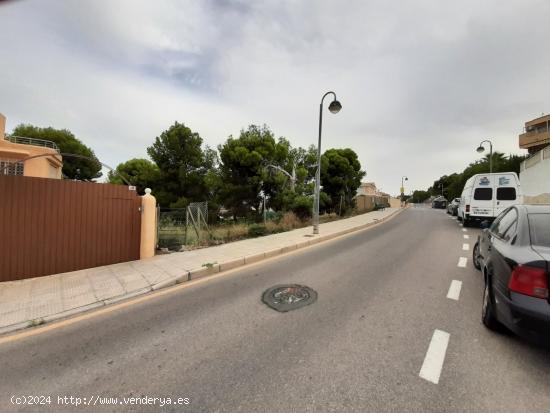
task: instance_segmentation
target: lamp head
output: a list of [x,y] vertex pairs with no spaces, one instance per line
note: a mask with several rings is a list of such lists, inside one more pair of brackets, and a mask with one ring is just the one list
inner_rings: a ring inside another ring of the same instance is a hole
[[328,108],[331,113],[335,114],[339,112],[342,108],[342,107],[341,103],[337,100],[335,98],[330,104]]
[[484,147],[480,145],[477,149],[476,149],[478,153],[480,153],[484,152],[485,148]]

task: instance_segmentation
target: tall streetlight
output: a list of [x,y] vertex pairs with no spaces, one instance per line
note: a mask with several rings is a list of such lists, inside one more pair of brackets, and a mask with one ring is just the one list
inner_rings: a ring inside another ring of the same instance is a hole
[[404,176],[402,176],[402,180],[401,189],[401,202],[403,207],[404,201],[404,180],[407,181],[408,179],[408,177]]
[[477,149],[476,149],[478,153],[480,153],[484,152],[485,149],[482,144],[485,143],[489,143],[490,147],[489,161],[490,167],[490,173],[492,173],[492,157],[493,149],[492,142],[489,140],[485,140],[481,142],[480,143]]
[[317,153],[317,163],[315,187],[314,205],[313,218],[313,234],[319,234],[319,211],[320,189],[321,158],[321,146],[322,124],[323,104],[324,98],[331,93],[334,97],[333,101],[330,103],[328,108],[330,112],[336,114],[341,110],[342,106],[340,102],[338,101],[335,92],[329,91],[323,95],[320,105],[319,124],[319,129]]

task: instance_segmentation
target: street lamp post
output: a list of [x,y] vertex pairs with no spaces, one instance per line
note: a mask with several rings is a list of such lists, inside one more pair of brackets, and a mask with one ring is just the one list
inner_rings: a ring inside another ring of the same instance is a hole
[[490,173],[492,173],[492,160],[493,146],[491,141],[489,140],[485,140],[481,142],[480,143],[477,149],[476,149],[478,153],[480,153],[484,152],[485,149],[482,144],[485,143],[489,143],[490,147],[489,161],[490,169]]
[[294,165],[293,166],[292,170],[292,174],[288,173],[287,171],[280,167],[276,165],[269,164],[265,167],[275,169],[281,172],[287,176],[290,180],[291,184],[291,191],[293,192],[295,191],[296,179],[296,169]]
[[323,95],[320,105],[319,124],[319,129],[317,153],[317,164],[315,186],[314,204],[313,217],[313,234],[319,234],[319,212],[320,190],[321,157],[321,146],[322,124],[323,104],[324,98],[331,93],[334,97],[333,101],[330,103],[328,108],[330,112],[336,114],[341,110],[342,106],[338,100],[335,93],[330,91]]
[[400,190],[401,188],[401,201],[402,207],[404,204],[404,180],[407,181],[408,179],[408,177],[404,176],[402,176],[402,182]]

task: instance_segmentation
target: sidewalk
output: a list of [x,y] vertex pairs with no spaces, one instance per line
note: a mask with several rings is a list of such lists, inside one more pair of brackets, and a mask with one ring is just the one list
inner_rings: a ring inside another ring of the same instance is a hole
[[321,242],[377,223],[387,219],[402,209],[389,208],[383,211],[376,211],[341,220],[320,224],[320,235],[311,236],[312,226],[277,234],[234,242],[218,246],[158,256],[146,260],[134,261],[77,271],[23,280],[0,283],[0,334],[68,316],[135,296],[214,273],[227,270]]

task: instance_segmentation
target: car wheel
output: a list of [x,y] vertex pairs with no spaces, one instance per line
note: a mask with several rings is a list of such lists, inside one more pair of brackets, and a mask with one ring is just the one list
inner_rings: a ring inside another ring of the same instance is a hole
[[492,290],[489,282],[486,278],[485,285],[483,294],[482,313],[482,321],[485,326],[489,329],[493,331],[501,331],[502,327],[495,315],[493,303],[493,299]]
[[469,227],[470,225],[470,221],[464,217],[463,217],[462,221],[463,227]]
[[477,270],[481,270],[481,265],[479,261],[480,254],[479,251],[480,250],[479,246],[479,242],[476,242],[473,249],[473,262],[474,266]]

